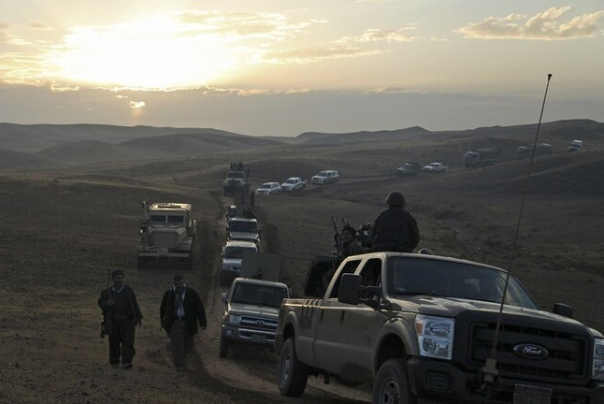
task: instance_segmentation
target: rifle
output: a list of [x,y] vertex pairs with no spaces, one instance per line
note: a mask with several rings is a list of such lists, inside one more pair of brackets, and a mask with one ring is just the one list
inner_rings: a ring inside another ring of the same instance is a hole
[[[101,321],[101,325],[100,338],[104,338],[107,333],[105,329],[104,313],[103,315],[103,320]],[[108,288],[111,284],[111,278],[110,269],[108,269],[107,272],[107,282]]]
[[337,257],[341,257],[344,249],[343,244],[342,238],[340,233],[338,230],[334,215],[331,218],[334,232],[334,243],[335,241],[334,248],[334,253]]

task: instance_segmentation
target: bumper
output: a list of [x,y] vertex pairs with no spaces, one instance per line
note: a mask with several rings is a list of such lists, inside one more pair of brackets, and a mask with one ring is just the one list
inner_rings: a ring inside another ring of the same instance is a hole
[[[413,393],[419,397],[435,397],[459,402],[472,403],[484,403],[486,398],[486,391],[481,391],[482,380],[478,374],[465,372],[451,363],[425,360],[414,358],[409,360],[407,366],[408,370],[410,387]],[[604,404],[604,382],[591,382],[587,386],[573,385],[564,385],[507,378],[497,378],[494,384],[490,402],[495,403],[512,403],[514,399],[514,393],[516,385],[528,385],[552,390],[551,403],[568,404],[574,403],[593,404]]]
[[267,348],[274,349],[275,343],[275,332],[273,331],[255,329],[226,325],[222,325],[221,334],[231,342],[240,343],[251,344]]

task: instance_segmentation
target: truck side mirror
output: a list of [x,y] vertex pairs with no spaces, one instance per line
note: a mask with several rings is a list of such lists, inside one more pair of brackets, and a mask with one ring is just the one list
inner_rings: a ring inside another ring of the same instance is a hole
[[348,273],[342,274],[342,276],[338,293],[338,302],[345,303],[354,305],[358,305],[360,301],[360,295],[359,291],[361,287],[362,277],[358,275]]
[[553,307],[553,311],[554,313],[565,317],[572,318],[573,318],[573,311],[571,306],[565,304],[559,303],[555,303]]
[[223,292],[221,295],[221,298],[222,302],[226,304],[228,297],[228,296],[227,292]]

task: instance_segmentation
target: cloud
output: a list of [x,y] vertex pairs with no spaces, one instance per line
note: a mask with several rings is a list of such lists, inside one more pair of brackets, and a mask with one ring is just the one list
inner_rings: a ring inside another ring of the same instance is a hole
[[410,32],[415,30],[416,26],[410,26],[397,29],[392,29],[388,30],[384,29],[367,29],[362,35],[353,37],[344,37],[335,42],[342,43],[367,43],[384,42],[388,43],[409,42],[413,42],[421,38],[410,34]]
[[330,46],[311,48],[299,48],[280,51],[267,52],[264,56],[265,60],[270,62],[279,64],[286,63],[309,63],[327,59],[351,58],[358,57],[363,57],[383,53],[383,51],[377,50],[369,50],[355,47],[339,45],[337,46]]
[[467,38],[488,39],[520,39],[543,40],[559,40],[583,38],[597,36],[601,31],[601,26],[604,19],[604,10],[575,17],[567,21],[562,20],[572,9],[571,5],[559,8],[553,7],[532,17],[518,14],[511,14],[503,18],[489,17],[481,22],[469,24],[455,31]]
[[146,105],[144,101],[130,101],[129,104],[131,109],[141,109],[145,107]]

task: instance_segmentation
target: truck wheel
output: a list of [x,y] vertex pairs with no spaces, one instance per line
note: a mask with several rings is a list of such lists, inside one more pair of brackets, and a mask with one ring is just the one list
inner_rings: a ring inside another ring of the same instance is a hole
[[297,359],[297,356],[295,350],[295,343],[293,338],[288,338],[283,347],[280,356],[278,383],[281,394],[287,396],[299,397],[304,392],[308,378],[308,367]]
[[382,403],[387,404],[412,404],[417,402],[416,398],[411,396],[408,385],[407,374],[405,366],[405,362],[401,359],[390,359],[382,364],[378,372],[373,385],[372,398],[372,404]]
[[225,339],[223,335],[220,336],[219,345],[219,357],[222,358],[226,358],[228,355],[229,350],[230,346],[230,342],[229,341]]

